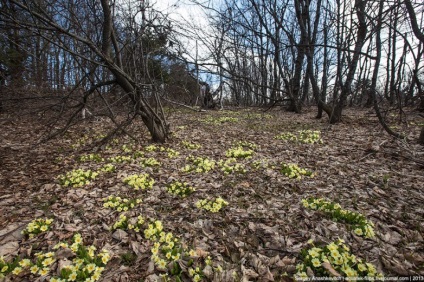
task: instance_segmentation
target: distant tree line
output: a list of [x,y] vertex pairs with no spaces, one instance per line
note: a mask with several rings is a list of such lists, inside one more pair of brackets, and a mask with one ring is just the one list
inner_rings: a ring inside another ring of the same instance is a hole
[[287,110],[300,113],[305,105],[317,104],[317,118],[321,118],[323,111],[327,114],[331,123],[341,122],[343,109],[347,106],[382,107],[402,112],[403,106],[412,106],[420,111],[424,111],[424,73],[423,66],[424,44],[420,37],[423,31],[424,5],[423,1],[399,0],[391,1],[351,0],[226,0],[217,5],[196,2],[206,10],[213,29],[205,36],[194,31],[190,36],[196,36],[208,46],[212,55],[204,59],[204,66],[222,77],[228,94],[234,104],[260,106],[283,105]]

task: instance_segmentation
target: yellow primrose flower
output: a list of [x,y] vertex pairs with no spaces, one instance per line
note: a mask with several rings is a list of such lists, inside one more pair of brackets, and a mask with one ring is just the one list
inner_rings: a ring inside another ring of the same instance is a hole
[[319,259],[317,258],[313,258],[311,261],[314,267],[320,267],[321,265],[321,263]]
[[158,263],[158,267],[162,269],[166,269],[166,266],[167,264],[165,260],[159,260]]
[[330,253],[333,258],[337,258],[340,257],[340,252],[339,254],[338,250],[332,250]]
[[315,258],[319,256],[319,253],[316,251],[312,249],[308,251],[308,253],[311,257]]
[[55,260],[51,257],[49,257],[45,259],[42,263],[42,265],[46,267],[47,266],[51,265]]
[[357,266],[359,271],[361,271],[362,272],[367,270],[367,269],[366,265],[365,265],[361,263],[360,262]]
[[159,251],[159,249],[154,247],[151,249],[151,252],[153,255],[157,255]]
[[39,267],[36,265],[35,265],[31,267],[30,270],[32,274],[36,274],[39,270]]
[[44,268],[40,270],[39,271],[38,273],[42,276],[44,276],[48,274],[50,270],[49,268]]
[[20,266],[23,267],[29,267],[31,265],[31,261],[28,259],[22,259],[19,263]]
[[68,280],[71,281],[75,281],[77,278],[77,273],[75,272],[73,272],[69,275]]
[[336,257],[334,263],[338,265],[342,265],[344,261],[342,257]]
[[178,252],[176,255],[172,256],[172,259],[175,261],[179,259],[180,258],[180,254]]
[[96,265],[92,263],[90,265],[89,263],[86,267],[86,268],[89,273],[93,272],[96,268]]
[[11,272],[15,275],[17,275],[21,273],[22,272],[22,268],[20,267],[15,267],[15,269]]
[[351,268],[346,268],[344,271],[348,278],[349,277],[357,277],[357,275],[356,271],[355,271]]
[[102,260],[103,264],[107,264],[107,262],[108,262],[110,257],[108,256],[110,255],[104,255],[102,258]]
[[77,243],[75,243],[71,245],[70,248],[73,252],[77,252],[79,247],[79,244]]
[[362,229],[358,228],[356,228],[355,230],[354,228],[354,233],[359,236],[362,236],[363,234],[363,233]]
[[331,251],[333,251],[338,249],[338,246],[333,242],[331,243],[326,247]]
[[1,272],[6,272],[8,269],[9,268],[8,265],[6,265],[2,267]]
[[96,281],[100,279],[101,274],[96,272],[94,273],[93,274],[91,278]]

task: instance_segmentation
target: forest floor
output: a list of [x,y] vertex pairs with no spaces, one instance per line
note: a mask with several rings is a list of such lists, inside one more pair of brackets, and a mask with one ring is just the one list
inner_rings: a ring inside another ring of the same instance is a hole
[[[424,148],[414,143],[424,123],[422,119],[411,119],[411,123],[398,124],[396,115],[389,117],[395,130],[404,132],[411,141],[394,140],[383,131],[372,111],[347,109],[342,124],[330,126],[326,119],[316,120],[312,109],[301,115],[274,110],[266,112],[250,109],[198,112],[174,109],[169,111],[173,135],[167,144],[150,146],[149,137],[142,124],[134,124],[130,131],[139,139],[138,143],[127,136],[117,137],[104,146],[88,146],[100,138],[112,126],[103,120],[86,121],[56,140],[34,146],[44,128],[37,120],[26,117],[17,118],[7,114],[0,115],[0,256],[4,256],[0,273],[6,274],[5,281],[71,281],[71,271],[79,274],[75,281],[102,274],[99,281],[148,281],[167,280],[196,281],[197,275],[205,281],[289,281],[296,275],[322,275],[325,271],[334,275],[346,275],[328,243],[336,242],[340,256],[351,269],[361,268],[359,258],[370,263],[386,276],[424,275]],[[99,171],[99,175],[88,184],[76,188],[68,186],[60,177],[75,169]],[[308,143],[292,140],[281,140],[274,137],[288,132],[297,135],[299,130],[319,130],[322,142]],[[154,181],[152,188],[136,190],[123,180],[129,175],[147,173]],[[121,212],[104,204],[111,195],[134,201],[134,208]],[[282,173],[282,163],[293,164],[314,173],[313,177],[304,175],[298,180]],[[183,181],[196,190],[184,198],[168,192],[170,184]],[[301,199],[326,198],[334,203],[326,210],[318,211],[304,205]],[[221,202],[222,209],[213,212],[198,208],[195,203],[203,199],[213,200],[220,197],[228,203]],[[375,236],[369,239],[356,229],[364,224],[374,223]],[[362,214],[367,221],[356,222],[343,217],[342,209]],[[28,229],[27,224],[38,218],[54,220],[40,225],[48,230]],[[219,162],[228,160],[229,149],[242,146],[235,151],[236,161],[227,163],[227,174]],[[207,158],[211,163],[196,166],[188,156]],[[122,220],[122,227],[112,228],[120,218],[120,214],[125,214],[133,229]],[[329,264],[310,250],[313,246],[318,253],[328,253]],[[356,271],[356,276],[374,273],[371,265],[364,265],[368,270]],[[343,240],[352,256],[346,254],[339,239]],[[20,234],[24,229],[38,235],[31,236]],[[160,240],[161,228],[170,238]],[[68,243],[57,250],[53,248],[58,242]],[[187,165],[206,172],[187,171]],[[53,260],[47,261],[47,252],[54,252]],[[94,272],[88,265],[91,261],[97,265]],[[98,256],[107,264],[89,258]],[[25,257],[31,260],[26,262],[17,263]],[[62,275],[70,280],[56,278]],[[98,249],[85,249],[92,245]],[[86,258],[78,262],[74,258]]]

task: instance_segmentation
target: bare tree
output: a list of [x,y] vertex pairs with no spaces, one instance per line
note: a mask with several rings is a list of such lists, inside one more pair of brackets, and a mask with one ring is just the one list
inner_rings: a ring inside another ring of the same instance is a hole
[[[162,44],[161,40],[166,42],[166,35],[169,30],[169,26],[166,21],[161,19],[159,14],[152,15],[150,19],[146,17],[147,1],[142,1],[142,5],[137,7],[142,16],[140,23],[136,16],[127,20],[133,22],[127,23],[119,15],[119,8],[114,1],[102,0],[98,2],[94,1],[81,1],[77,3],[72,1],[38,1],[2,0],[1,16],[3,24],[16,31],[25,30],[33,35],[35,39],[55,47],[52,58],[58,58],[51,69],[50,76],[56,84],[60,84],[60,63],[65,58],[72,59],[83,73],[74,73],[72,80],[77,87],[80,83],[89,82],[90,86],[86,93],[82,102],[76,107],[78,112],[83,110],[88,97],[100,89],[116,84],[120,86],[132,105],[130,109],[130,120],[140,117],[152,136],[152,140],[156,142],[165,142],[169,133],[169,127],[162,109],[151,67],[156,49],[146,45]],[[81,15],[76,13],[84,7],[84,13],[90,21],[78,21]],[[138,58],[139,65],[134,67],[132,58]],[[19,10],[19,14],[10,12],[14,9]],[[150,41],[152,34],[156,36],[155,40]],[[35,57],[36,63],[41,60]],[[123,32],[126,28],[127,33]]]

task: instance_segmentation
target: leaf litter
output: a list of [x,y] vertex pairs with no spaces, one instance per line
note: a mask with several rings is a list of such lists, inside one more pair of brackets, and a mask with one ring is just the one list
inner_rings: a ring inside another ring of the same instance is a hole
[[[72,237],[76,231],[90,244],[109,249],[114,256],[99,281],[156,281],[163,272],[157,270],[150,259],[152,245],[140,234],[120,230],[112,231],[111,226],[119,217],[120,212],[103,207],[103,200],[112,194],[126,198],[140,198],[143,202],[125,214],[159,220],[187,246],[192,247],[200,258],[212,257],[213,264],[203,269],[204,281],[289,281],[296,271],[296,264],[300,263],[300,253],[310,239],[326,244],[338,238],[345,240],[355,254],[372,262],[385,276],[424,274],[424,207],[424,179],[423,168],[417,160],[424,156],[424,149],[416,145],[393,140],[383,134],[375,118],[361,112],[347,111],[347,122],[329,127],[325,120],[314,120],[311,113],[300,115],[274,111],[266,116],[255,110],[238,110],[196,114],[177,110],[170,119],[175,131],[170,141],[163,145],[164,150],[146,151],[146,147],[150,145],[147,134],[137,123],[132,130],[139,138],[138,143],[122,135],[103,147],[90,147],[89,142],[76,140],[93,140],[108,130],[108,124],[103,121],[91,121],[74,128],[64,138],[34,147],[27,140],[37,140],[40,124],[23,118],[13,123],[4,122],[1,141],[0,254],[6,257],[27,256],[41,250],[48,250],[59,241]],[[323,214],[302,208],[301,200],[309,197],[323,197],[339,203],[350,210],[362,213],[375,224],[376,237],[371,240],[357,236],[343,223],[335,222]],[[247,170],[244,174],[235,172],[226,175],[216,167],[211,171],[200,173],[182,171],[188,156],[206,157],[217,162],[226,159],[225,152],[240,141],[250,142],[257,145],[251,160],[239,159]],[[144,152],[144,157],[133,158],[131,162],[114,163],[116,172],[102,173],[97,178],[81,188],[62,187],[59,183],[58,176],[74,169],[98,170],[111,157],[131,155],[138,151]],[[294,133],[304,129],[320,130],[324,144],[307,144],[275,140],[275,136],[284,132]],[[32,220],[39,217],[51,217],[55,219],[52,229],[31,239],[25,239],[19,232]],[[147,172],[155,181],[152,189],[136,191],[122,182],[126,176]],[[290,179],[279,172],[281,163],[294,163],[316,174],[314,178]],[[221,197],[230,204],[217,213],[212,213],[196,208],[195,202],[210,197]],[[197,190],[185,199],[168,193],[166,187],[174,181],[186,182]],[[100,162],[79,161],[80,155],[97,153],[106,161]],[[160,162],[160,166],[148,167],[140,165],[140,158],[154,158]],[[137,260],[129,267],[122,264],[122,255],[134,253]],[[187,141],[201,145],[194,149],[183,145]],[[180,155],[169,157],[166,148],[174,150]],[[263,163],[258,169],[248,165],[255,161]],[[17,276],[13,281],[26,281],[24,276]],[[203,122],[207,117],[218,122]],[[237,121],[224,118],[237,116]],[[219,272],[213,270],[217,266],[223,269]]]

